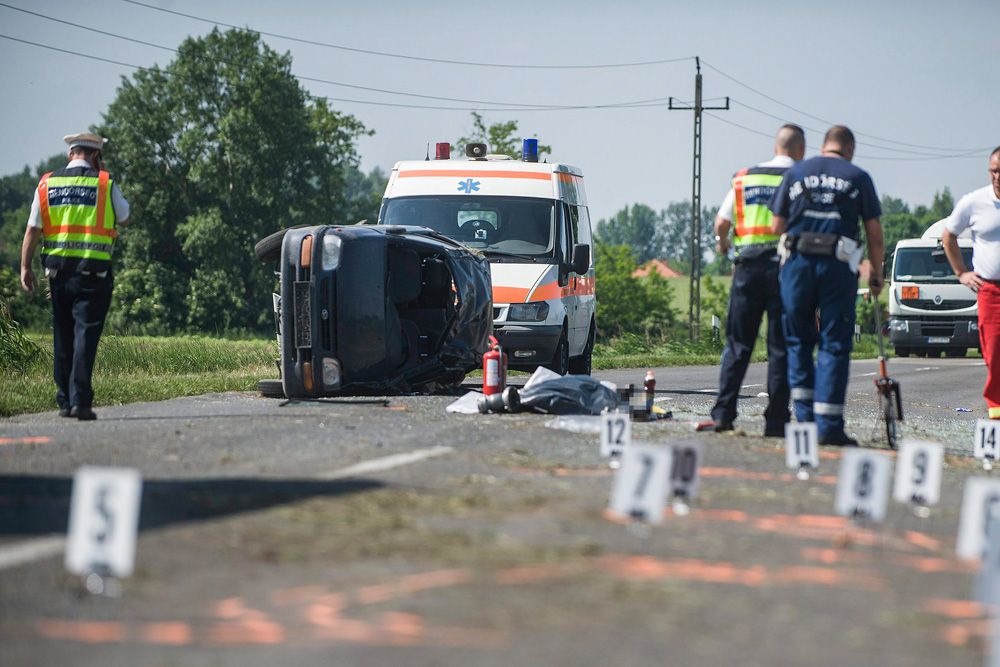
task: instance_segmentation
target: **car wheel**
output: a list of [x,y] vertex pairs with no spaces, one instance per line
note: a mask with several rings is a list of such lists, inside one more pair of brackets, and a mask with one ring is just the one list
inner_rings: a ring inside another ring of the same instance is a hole
[[587,342],[583,354],[578,357],[570,359],[568,367],[570,373],[576,375],[591,375],[592,371],[592,357],[596,335],[596,330],[595,323],[592,321],[590,325]]
[[566,328],[564,328],[556,349],[552,362],[544,366],[561,375],[566,375],[569,371],[569,367],[570,361],[568,340]]
[[266,398],[286,398],[281,379],[265,379],[258,381],[257,386],[259,393]]
[[895,356],[900,357],[909,357],[912,352],[909,348],[901,347],[895,347]]
[[268,263],[280,261],[280,252],[284,236],[288,230],[304,226],[306,225],[298,225],[290,228],[280,230],[267,236],[256,243],[254,249],[257,259],[263,263]]
[[946,356],[954,358],[959,357],[966,357],[967,348],[953,348],[946,351]]

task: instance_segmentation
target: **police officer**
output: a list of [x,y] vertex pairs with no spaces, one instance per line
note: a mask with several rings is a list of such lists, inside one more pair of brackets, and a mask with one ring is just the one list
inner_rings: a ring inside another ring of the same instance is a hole
[[60,416],[88,420],[95,419],[91,378],[99,340],[110,304],[113,284],[111,258],[118,227],[128,224],[129,206],[118,187],[103,168],[102,153],[105,139],[90,132],[63,137],[69,147],[67,167],[44,175],[36,188],[21,251],[21,286],[30,293],[37,287],[31,262],[40,239],[43,264],[49,281],[53,313],[54,380],[57,387],[56,399]]
[[763,315],[767,312],[768,381],[768,405],[766,410],[764,435],[768,437],[784,437],[784,424],[789,420],[789,395],[785,343],[782,331],[781,304],[778,281],[777,235],[771,231],[772,215],[767,205],[786,171],[804,156],[805,140],[803,129],[796,125],[786,124],[779,129],[775,139],[774,158],[740,171],[732,178],[732,186],[717,214],[715,230],[719,253],[729,252],[729,231],[733,230],[736,255],[726,328],[727,339],[721,362],[718,398],[711,412],[715,431],[732,430],[737,413],[737,399],[752,353]]
[[[774,233],[786,232],[781,251],[787,255],[779,275],[788,355],[788,374],[796,420],[816,422],[821,444],[849,446],[858,445],[844,430],[844,407],[855,318],[855,307],[859,264],[863,250],[859,240],[859,220],[863,221],[871,266],[869,286],[874,297],[881,291],[884,244],[880,223],[881,207],[870,175],[851,163],[855,147],[854,134],[845,126],[834,126],[826,133],[820,155],[798,163],[787,172],[770,203]],[[814,366],[813,352],[818,340],[819,349]]]

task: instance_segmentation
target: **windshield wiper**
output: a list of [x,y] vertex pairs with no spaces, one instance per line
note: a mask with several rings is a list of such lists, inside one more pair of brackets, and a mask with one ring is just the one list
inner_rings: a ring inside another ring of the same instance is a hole
[[482,251],[485,255],[489,256],[512,257],[527,260],[533,262],[538,261],[535,257],[527,255],[508,252],[490,249],[483,249]]

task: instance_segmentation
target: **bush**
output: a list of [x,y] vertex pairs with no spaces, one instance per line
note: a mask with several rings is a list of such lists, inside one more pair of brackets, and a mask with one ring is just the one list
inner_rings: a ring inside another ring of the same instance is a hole
[[42,359],[43,353],[40,347],[25,336],[19,323],[12,318],[6,300],[0,298],[0,370],[22,372]]
[[673,287],[666,279],[656,273],[637,279],[632,274],[638,266],[628,246],[620,245],[597,244],[595,267],[597,278],[597,316],[598,336],[603,341],[630,334],[656,339],[664,337],[675,326],[678,316],[672,305]]

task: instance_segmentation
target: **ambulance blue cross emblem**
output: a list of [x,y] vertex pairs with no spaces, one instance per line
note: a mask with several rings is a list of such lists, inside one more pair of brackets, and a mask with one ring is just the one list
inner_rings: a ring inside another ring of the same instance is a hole
[[474,181],[471,177],[463,181],[459,181],[458,187],[458,191],[468,193],[479,190],[480,181]]

